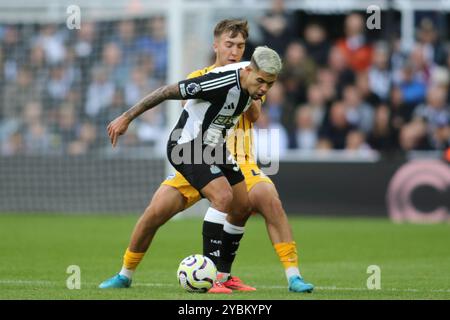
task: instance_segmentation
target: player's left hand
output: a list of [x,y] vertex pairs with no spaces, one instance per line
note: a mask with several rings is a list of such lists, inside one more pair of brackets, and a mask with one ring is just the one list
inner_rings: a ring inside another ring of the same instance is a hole
[[107,127],[108,134],[110,138],[113,147],[115,147],[119,136],[124,134],[127,130],[130,123],[130,119],[127,117],[123,115],[122,115],[111,121]]

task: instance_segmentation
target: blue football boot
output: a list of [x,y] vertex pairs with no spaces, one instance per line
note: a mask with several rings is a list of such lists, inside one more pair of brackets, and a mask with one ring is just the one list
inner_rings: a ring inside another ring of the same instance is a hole
[[118,288],[129,288],[132,282],[132,280],[125,276],[118,274],[111,278],[106,280],[99,285],[100,290],[101,289]]
[[289,279],[289,288],[288,286],[289,291],[294,292],[306,292],[310,293],[313,291],[314,287],[312,284],[304,282],[303,278],[299,276],[291,276]]

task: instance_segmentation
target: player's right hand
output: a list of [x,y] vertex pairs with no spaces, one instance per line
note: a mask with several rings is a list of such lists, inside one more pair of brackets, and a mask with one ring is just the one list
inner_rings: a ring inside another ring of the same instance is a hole
[[122,115],[111,121],[107,127],[108,134],[110,138],[113,147],[115,147],[117,143],[118,137],[126,132],[128,128],[130,122],[129,118],[123,115]]

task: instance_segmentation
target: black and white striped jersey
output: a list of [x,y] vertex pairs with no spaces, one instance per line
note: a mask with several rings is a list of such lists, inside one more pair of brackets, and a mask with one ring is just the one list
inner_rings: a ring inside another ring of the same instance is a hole
[[[239,70],[247,66],[250,62],[241,62],[213,69],[208,73],[202,76],[185,80],[179,82],[179,89],[182,97],[188,101],[185,106],[182,114],[172,133],[176,130],[179,130],[176,142],[172,140],[172,143],[181,144],[187,143],[203,136],[203,145],[215,146],[224,143],[228,130],[234,127],[238,121],[240,115],[247,110],[251,103],[251,99],[248,93],[240,87]],[[175,136],[171,133],[171,137]]]

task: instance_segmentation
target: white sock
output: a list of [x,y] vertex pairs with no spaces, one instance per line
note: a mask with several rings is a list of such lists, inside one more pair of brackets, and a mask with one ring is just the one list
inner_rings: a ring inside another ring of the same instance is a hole
[[223,230],[228,233],[231,234],[243,234],[245,231],[245,226],[237,226],[232,224],[227,221],[225,221]]
[[124,267],[122,267],[121,272],[120,270],[119,274],[128,278],[128,279],[132,279],[132,276],[134,272],[134,270],[128,269]]
[[225,223],[227,214],[215,209],[211,207],[209,207],[205,215],[204,220],[209,222],[223,225]]
[[286,275],[288,282],[289,280],[289,278],[293,276],[297,276],[301,277],[301,275],[299,269],[295,267],[290,267],[286,269],[285,270]]

